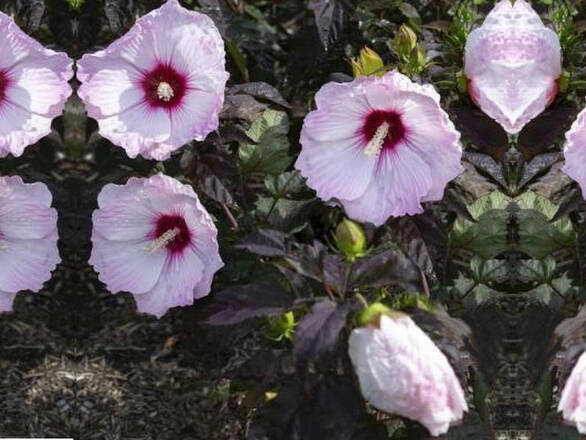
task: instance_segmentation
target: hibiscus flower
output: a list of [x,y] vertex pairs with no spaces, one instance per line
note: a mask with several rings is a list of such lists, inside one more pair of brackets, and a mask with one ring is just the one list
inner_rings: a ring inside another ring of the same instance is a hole
[[160,173],[150,178],[132,178],[124,185],[107,184],[98,195],[98,208],[93,214],[92,252],[90,262],[99,274],[99,278],[111,292],[128,291],[134,295],[139,311],[153,314],[160,318],[170,307],[192,305],[194,300],[207,295],[210,291],[214,273],[223,266],[218,250],[217,231],[211,217],[202,205],[192,187]]
[[78,63],[78,79],[82,82],[78,94],[84,102],[89,116],[97,120],[100,134],[115,144],[124,148],[129,156],[133,158],[140,154],[148,159],[166,160],[174,150],[193,140],[201,141],[212,131],[217,129],[219,121],[218,116],[223,104],[225,83],[228,77],[225,67],[225,54],[223,40],[211,19],[205,15],[182,8],[177,0],[168,0],[163,6],[138,19],[130,31],[105,49],[92,54],[85,54]]
[[21,177],[0,177],[0,311],[8,311],[12,309],[12,305],[17,292],[24,290],[39,291],[43,285],[51,276],[51,272],[60,261],[57,243],[58,238],[57,225],[57,213],[55,209],[51,208],[52,196],[45,184],[39,182],[28,184],[23,183]]
[[14,22],[12,18],[0,11],[0,28],[4,32],[0,42],[0,158],[10,153],[15,156],[21,156],[25,148],[50,133],[52,120],[61,115],[66,101],[72,91],[68,81],[73,76],[72,61],[65,53],[60,53],[44,48],[41,44],[24,33]]
[[326,83],[315,95],[317,109],[306,116],[301,133],[302,149],[295,166],[307,179],[307,183],[323,200],[336,199],[343,205],[348,215],[355,220],[381,225],[391,216],[422,213],[421,201],[441,200],[447,183],[463,171],[460,161],[462,153],[459,141],[460,135],[439,105],[440,97],[431,85],[418,85],[395,70],[381,77],[363,76],[347,83]]
[[467,408],[464,392],[455,374],[446,357],[425,333],[407,315],[391,316],[382,313],[378,323],[378,327],[371,325],[353,330],[349,339],[349,354],[359,380],[362,393],[366,400],[375,407],[383,411],[412,419],[424,425],[433,436],[445,434],[452,423],[461,420]]
[[544,26],[539,16],[525,0],[516,0],[514,5],[508,0],[501,0],[487,16],[482,26],[472,31],[468,37],[465,49],[465,74],[469,80],[468,89],[471,97],[485,113],[497,121],[508,132],[512,134],[517,133],[532,119],[541,113],[555,99],[558,89],[556,80],[561,74],[561,48],[556,32]]

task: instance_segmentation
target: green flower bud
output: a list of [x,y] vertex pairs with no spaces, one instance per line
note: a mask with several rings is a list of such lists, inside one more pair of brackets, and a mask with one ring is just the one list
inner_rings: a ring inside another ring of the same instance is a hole
[[362,227],[358,224],[348,219],[345,219],[337,225],[335,236],[335,240],[338,250],[344,254],[348,260],[353,260],[357,257],[361,256],[364,252],[366,247],[366,238]]
[[379,76],[384,75],[384,63],[378,54],[373,50],[365,46],[360,52],[359,57],[350,59],[353,69],[354,77],[365,76],[373,74]]
[[406,24],[402,24],[395,34],[392,45],[393,49],[396,51],[400,58],[405,59],[409,58],[412,51],[416,48],[417,44],[417,36],[415,32]]
[[378,326],[378,322],[381,315],[384,314],[393,318],[399,318],[409,316],[399,311],[394,310],[379,302],[375,302],[361,311],[357,318],[357,323],[361,326],[373,325]]

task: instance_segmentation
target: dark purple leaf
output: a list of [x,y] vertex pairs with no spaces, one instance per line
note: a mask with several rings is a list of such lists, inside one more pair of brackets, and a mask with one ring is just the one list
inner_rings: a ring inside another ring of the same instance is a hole
[[245,249],[257,255],[273,257],[276,256],[283,256],[286,252],[286,244],[287,234],[279,231],[268,229],[260,229],[248,235],[235,246],[238,248]]
[[463,159],[473,165],[482,172],[486,174],[503,187],[507,188],[507,183],[503,171],[502,165],[486,154],[478,153],[464,152]]
[[424,273],[437,276],[439,280],[443,280],[445,274],[449,241],[446,227],[442,219],[429,208],[425,213],[409,217],[408,216],[393,219],[388,222],[389,227],[392,232],[393,239],[409,257]]
[[532,160],[524,166],[521,180],[519,184],[520,188],[525,185],[535,178],[543,174],[554,164],[562,160],[563,156],[561,152],[554,152],[552,153],[545,153],[534,156]]
[[469,104],[460,104],[450,108],[455,117],[455,125],[474,145],[482,153],[490,155],[495,161],[499,162],[504,159],[504,154],[508,149],[508,140],[507,135],[503,128],[499,124],[476,107]]
[[466,377],[469,367],[474,364],[471,354],[471,341],[472,335],[470,327],[462,320],[450,316],[443,308],[439,307],[432,312],[428,312],[418,308],[414,308],[407,311],[415,322],[431,337],[439,348],[445,353],[457,374],[462,379]]
[[208,307],[206,313],[207,318],[204,322],[210,325],[229,325],[239,323],[251,318],[280,315],[286,312],[293,304],[293,296],[278,286],[256,284],[232,287],[216,293],[213,296],[212,302]]
[[230,154],[220,149],[204,144],[200,148],[185,151],[181,160],[181,164],[185,171],[186,176],[190,178],[197,190],[214,200],[232,207],[236,208],[238,205],[236,200],[242,198],[241,189],[241,177],[239,169]]
[[295,332],[294,347],[294,355],[298,365],[304,365],[312,361],[319,361],[332,352],[338,343],[340,333],[346,324],[346,320],[350,307],[349,303],[342,304],[338,304],[328,299],[326,299],[315,304],[306,316],[301,321],[298,325]]
[[110,27],[114,33],[120,32],[132,16],[133,0],[105,0],[104,5],[104,11]]
[[17,15],[24,24],[27,29],[35,32],[39,27],[45,11],[45,0],[16,0],[16,7]]
[[349,284],[350,288],[361,287],[380,287],[389,285],[398,286],[403,288],[410,292],[419,292],[422,290],[421,279],[421,275],[418,267],[408,258],[393,250],[388,250],[378,254],[369,256],[362,258],[355,262],[352,268]]
[[264,82],[252,82],[248,83],[231,86],[226,93],[234,95],[241,94],[249,95],[261,100],[265,100],[285,108],[289,108],[291,107],[288,102],[284,99],[278,90],[272,86]]
[[576,108],[574,104],[568,102],[563,104],[554,105],[532,120],[523,128],[518,137],[518,148],[522,154],[526,162],[532,161],[533,157],[545,151],[551,145],[555,142],[558,137],[568,129],[575,113]]
[[337,40],[340,36],[346,20],[350,14],[354,11],[356,4],[356,0],[311,0],[309,6],[313,11],[315,15],[315,20],[317,28],[323,47],[327,50],[331,44]]

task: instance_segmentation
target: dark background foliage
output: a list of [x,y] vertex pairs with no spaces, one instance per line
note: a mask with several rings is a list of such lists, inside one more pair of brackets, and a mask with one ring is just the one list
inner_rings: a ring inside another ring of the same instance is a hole
[[[466,95],[461,63],[467,34],[493,6],[494,1],[302,0],[190,0],[183,5],[210,14],[225,39],[230,76],[219,130],[202,142],[189,144],[164,163],[133,159],[98,135],[96,122],[87,118],[80,100],[73,95],[50,135],[18,157],[0,160],[0,171],[48,184],[59,212],[60,253],[64,261],[41,293],[18,295],[13,313],[0,316],[0,436],[72,436],[78,439],[187,439],[308,440],[326,438],[356,440],[429,438],[429,434],[418,424],[378,412],[364,404],[346,352],[347,337],[364,302],[380,301],[410,314],[448,356],[468,394],[470,410],[462,424],[451,429],[446,439],[486,439],[518,432],[544,439],[576,438],[575,429],[564,426],[555,412],[556,386],[562,384],[584,344],[584,313],[574,318],[584,298],[586,231],[583,219],[584,202],[576,185],[560,173],[562,135],[583,106],[584,80],[583,5],[561,1],[534,2],[547,24],[557,30],[563,45],[565,81],[555,102],[513,138],[476,108]],[[369,251],[352,261],[337,249],[333,234],[344,213],[336,204],[320,202],[292,166],[300,147],[298,139],[303,118],[312,108],[312,97],[324,82],[352,80],[349,59],[367,45],[378,52],[388,68],[397,67],[417,81],[433,83],[442,94],[442,104],[463,135],[465,172],[448,186],[443,201],[427,204],[421,215],[393,219],[380,228],[364,225]],[[194,186],[217,223],[225,268],[216,275],[213,293],[192,307],[171,309],[161,320],[136,313],[131,295],[108,293],[87,263],[91,246],[91,213],[104,184],[125,182],[130,176],[147,176],[159,170]],[[15,15],[18,24],[48,47],[65,51],[74,58],[104,47],[128,30],[135,18],[160,5],[156,0],[4,0],[0,8]],[[407,54],[398,51],[393,37],[403,23],[417,33],[419,48]]]

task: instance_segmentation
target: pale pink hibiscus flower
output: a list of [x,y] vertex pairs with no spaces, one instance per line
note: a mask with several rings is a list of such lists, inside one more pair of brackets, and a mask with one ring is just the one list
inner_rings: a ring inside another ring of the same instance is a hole
[[66,101],[72,91],[68,81],[73,76],[72,61],[66,54],[55,52],[44,47],[21,30],[14,22],[12,18],[0,11],[0,28],[3,34],[0,40],[0,158],[10,154],[20,156],[25,148],[50,133],[52,120],[61,114]]
[[194,139],[200,141],[217,128],[219,123],[219,113],[223,105],[225,84],[229,75],[225,69],[225,54],[223,40],[211,19],[205,15],[182,8],[177,0],[168,0],[163,6],[138,19],[130,31],[104,50],[84,55],[78,63],[77,77],[82,82],[78,94],[84,102],[89,116],[97,120],[100,134],[116,145],[123,147],[128,155],[133,158],[140,154],[144,157],[159,160],[167,159],[173,151]]
[[586,162],[586,107],[578,115],[576,119],[566,134],[566,141],[564,145],[564,153],[565,161],[563,171],[578,183],[581,189],[583,195],[586,199],[586,168],[584,165]]
[[462,419],[464,412],[468,410],[463,389],[446,357],[426,334],[407,316],[388,316],[382,313],[377,327],[373,325],[353,330],[349,339],[349,355],[358,377],[362,394],[369,403],[380,410],[405,417],[419,422],[425,426],[433,436],[445,434],[451,425]]
[[51,208],[52,196],[45,184],[38,182],[30,184],[25,184],[20,177],[0,177],[0,311],[8,311],[12,309],[12,305],[17,292],[24,290],[39,291],[45,282],[51,278],[51,272],[60,261],[57,243],[58,238],[57,225],[57,213],[55,209]]
[[470,96],[485,113],[494,119],[510,134],[517,133],[532,119],[541,113],[554,99],[558,90],[557,80],[561,74],[561,49],[557,34],[552,30],[544,26],[539,16],[525,0],[518,0],[513,4],[508,0],[501,0],[487,16],[482,26],[472,31],[468,37],[465,49],[465,73],[469,81],[468,88]]
[[576,425],[578,431],[582,434],[586,434],[586,353],[582,353],[572,371],[562,391],[558,407],[558,411],[562,412],[564,420]]
[[107,184],[98,196],[99,209],[93,212],[93,246],[90,262],[99,274],[99,278],[112,293],[127,291],[133,294],[139,311],[161,316],[171,307],[191,305],[193,301],[207,295],[210,291],[214,273],[223,266],[218,249],[216,228],[209,214],[201,204],[193,188],[161,173],[149,178],[132,178],[124,185]]
[[418,85],[400,73],[393,71],[381,76],[361,76],[348,83],[326,83],[315,95],[317,109],[305,117],[300,139],[302,149],[295,166],[307,179],[307,183],[322,200],[336,199],[343,205],[348,215],[355,220],[381,225],[391,216],[422,213],[421,201],[441,200],[447,183],[462,172],[460,135],[440,106],[440,97],[431,85]]

